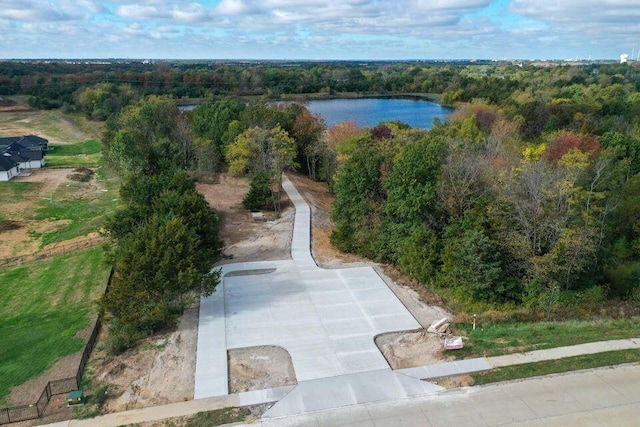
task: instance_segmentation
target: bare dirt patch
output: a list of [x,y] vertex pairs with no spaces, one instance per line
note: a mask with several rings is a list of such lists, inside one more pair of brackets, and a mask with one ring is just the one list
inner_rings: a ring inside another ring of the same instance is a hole
[[434,381],[430,381],[435,384],[447,389],[465,387],[473,385],[474,383],[473,377],[470,375],[461,375],[457,376],[447,377],[440,378]]
[[443,353],[443,339],[437,335],[429,333],[425,330],[418,330],[407,332],[397,332],[379,335],[375,340],[376,344],[383,354],[392,369],[401,369],[440,363],[444,358]]
[[197,340],[198,306],[187,309],[181,319],[175,331],[160,334],[143,341],[136,347],[116,357],[105,358],[104,351],[99,349],[92,356],[89,368],[93,379],[99,384],[108,384],[107,398],[102,409],[106,412],[115,412],[189,400],[193,400]]
[[294,368],[289,354],[285,349],[275,346],[260,346],[228,350],[229,382],[230,393],[236,393],[254,390],[297,384]]
[[221,219],[221,227],[220,232],[225,244],[224,254],[227,259],[223,263],[243,261],[272,260],[290,259],[290,251],[294,212],[288,200],[283,201],[281,214],[278,218],[273,212],[265,211],[266,221],[260,222],[254,221],[250,213],[242,205],[242,201],[248,190],[249,186],[246,178],[236,177],[226,174],[221,174],[217,184],[205,184],[199,183],[196,188],[219,214]]
[[3,232],[8,231],[17,230],[23,227],[24,226],[23,222],[19,221],[7,220],[3,220],[1,221],[0,222],[0,233]]

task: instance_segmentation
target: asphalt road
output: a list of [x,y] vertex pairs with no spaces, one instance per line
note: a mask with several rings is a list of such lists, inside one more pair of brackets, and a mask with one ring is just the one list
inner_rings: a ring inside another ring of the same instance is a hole
[[581,427],[598,426],[616,426],[627,427],[640,426],[640,364],[598,369],[455,390],[434,395],[384,403],[362,405],[286,418],[266,419],[254,422],[251,426],[384,426],[431,426],[435,427],[498,426],[577,426]]

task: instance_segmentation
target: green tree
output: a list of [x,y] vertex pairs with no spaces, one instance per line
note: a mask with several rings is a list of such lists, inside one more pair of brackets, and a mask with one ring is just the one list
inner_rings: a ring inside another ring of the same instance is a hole
[[331,243],[341,250],[371,255],[371,248],[372,238],[375,234],[375,224],[380,218],[382,202],[384,198],[380,170],[383,158],[375,148],[366,146],[352,154],[337,173],[335,187],[335,198],[331,214],[331,218],[336,227],[330,237]]
[[434,225],[438,214],[437,197],[441,164],[446,151],[446,147],[442,140],[425,138],[409,143],[400,149],[399,153],[395,157],[391,169],[384,178],[383,184],[386,195],[386,201],[384,205],[383,226],[379,237],[384,241],[379,244],[384,258],[396,261],[404,239],[410,235],[416,227],[420,227]]
[[410,235],[403,240],[398,256],[398,267],[405,273],[415,278],[424,284],[430,283],[436,276],[438,266],[440,257],[440,242],[436,233],[431,228],[423,227],[415,227]]
[[112,138],[104,141],[103,149],[105,157],[114,168],[124,175],[128,173],[145,174],[154,174],[177,168],[187,168],[191,160],[191,139],[181,122],[175,100],[168,97],[151,96],[133,104],[129,105],[120,112]]
[[500,254],[495,245],[486,235],[479,224],[466,218],[466,220],[454,222],[447,227],[442,254],[442,267],[438,280],[441,286],[456,288],[462,296],[469,296],[476,300],[492,302],[505,300],[515,297],[511,293],[504,276]]
[[323,153],[323,147],[321,143],[321,138],[325,128],[324,119],[318,115],[311,114],[309,110],[301,105],[301,109],[295,120],[291,135],[296,142],[297,148],[296,162],[303,167],[307,174],[314,180],[317,178],[317,167]]
[[101,308],[112,317],[113,336],[119,343],[116,347],[121,350],[132,344],[135,339],[157,330],[160,326],[170,323],[178,312],[196,296],[211,294],[219,280],[219,274],[212,271],[212,266],[220,257],[222,243],[218,234],[219,222],[217,214],[209,206],[202,195],[196,192],[194,183],[183,169],[156,175],[128,175],[121,188],[122,206],[105,222],[104,233],[112,239],[106,249],[108,262],[112,264],[115,272],[110,286],[101,301]]
[[[198,157],[200,162],[210,165],[206,168],[217,172],[218,164],[222,159],[225,152],[226,140],[225,135],[229,130],[230,123],[238,119],[246,106],[235,99],[226,99],[213,103],[203,104],[195,108],[191,114],[191,120],[193,132],[195,136],[202,139],[198,146],[201,150]],[[212,161],[216,165],[211,165]]]
[[115,273],[108,291],[101,300],[101,307],[124,324],[131,325],[137,329],[150,332],[170,322],[173,313],[181,311],[191,295],[210,295],[219,281],[219,273],[209,270],[205,271],[195,260],[200,259],[198,252],[200,242],[196,233],[189,229],[181,217],[163,218],[156,215],[134,232],[109,249],[108,258],[114,262]]
[[296,146],[295,142],[281,127],[277,126],[269,130],[258,127],[254,127],[240,134],[228,148],[227,157],[229,164],[229,173],[236,175],[242,175],[246,174],[253,175],[264,172],[277,183],[277,192],[273,196],[274,210],[279,211],[279,201],[282,189],[282,174],[286,168],[295,166]]
[[243,200],[243,205],[247,210],[254,211],[258,211],[266,207],[270,203],[272,202],[271,179],[270,175],[265,171],[258,171],[252,175],[249,190]]

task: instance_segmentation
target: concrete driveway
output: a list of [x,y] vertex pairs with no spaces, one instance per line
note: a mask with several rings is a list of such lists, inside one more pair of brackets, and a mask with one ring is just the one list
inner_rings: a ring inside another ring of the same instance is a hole
[[[420,328],[419,324],[371,267],[365,267],[325,270],[316,265],[310,253],[310,209],[290,181],[285,180],[284,187],[296,209],[292,246],[292,259],[288,260],[230,264],[222,267],[223,279],[215,294],[201,302],[195,389],[195,399],[228,394],[227,349],[266,345],[280,346],[289,352],[299,384],[298,394],[315,388],[309,381],[339,377],[351,392],[338,400],[366,401],[373,394],[366,392],[381,381],[391,381],[397,391],[389,394],[398,397],[414,396],[440,389],[432,385],[409,377],[397,378],[374,343],[374,337],[381,333]],[[249,270],[263,270],[264,274],[241,274]],[[293,406],[304,409],[304,399]],[[324,380],[317,385],[332,383]],[[231,272],[235,272],[233,276],[225,276]],[[335,403],[327,402],[328,408]],[[362,390],[359,395],[353,390]]]

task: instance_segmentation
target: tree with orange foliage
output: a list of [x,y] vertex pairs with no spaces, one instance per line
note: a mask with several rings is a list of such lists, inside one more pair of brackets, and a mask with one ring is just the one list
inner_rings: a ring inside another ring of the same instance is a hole
[[573,149],[576,149],[583,153],[592,155],[599,151],[600,147],[600,143],[597,137],[592,135],[579,135],[572,133],[565,133],[552,140],[548,147],[546,154],[546,159],[553,161],[558,161],[566,154]]

